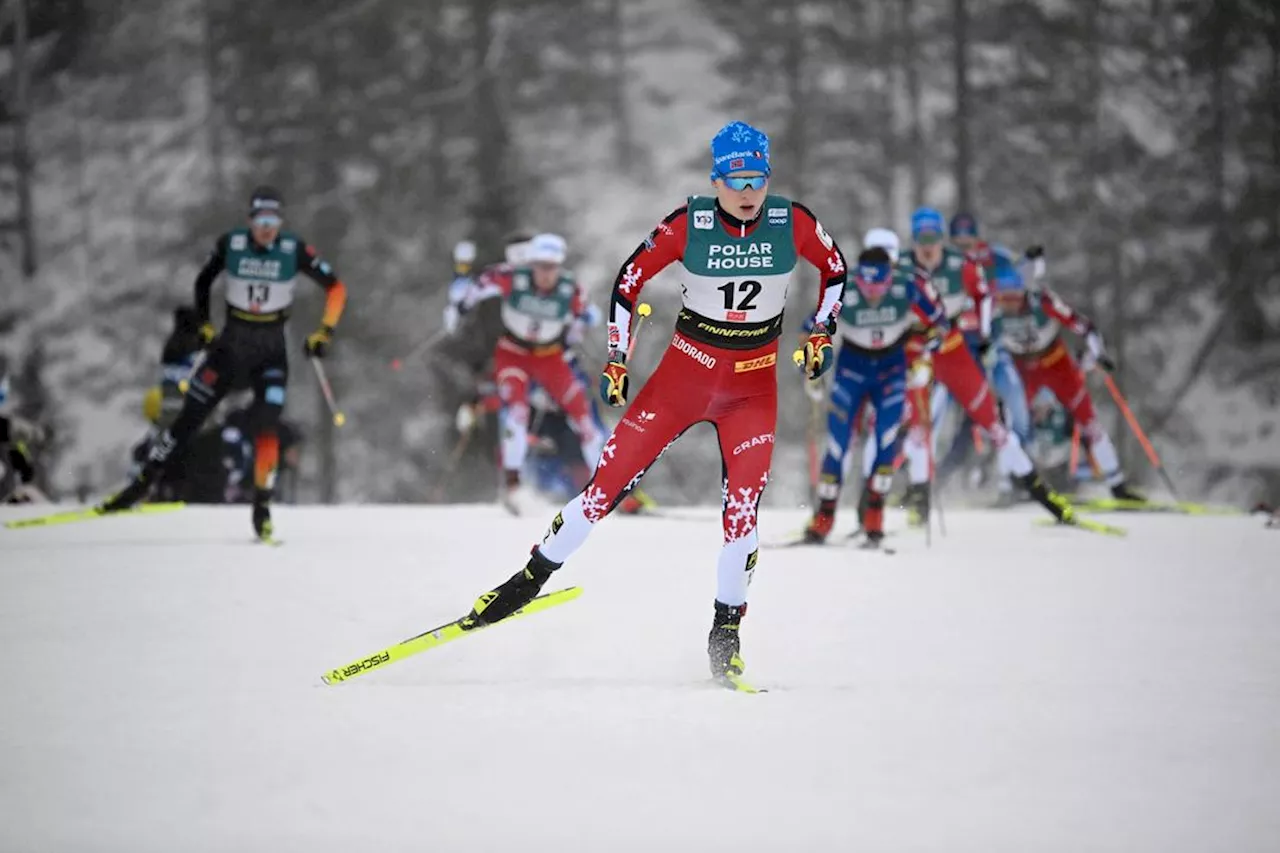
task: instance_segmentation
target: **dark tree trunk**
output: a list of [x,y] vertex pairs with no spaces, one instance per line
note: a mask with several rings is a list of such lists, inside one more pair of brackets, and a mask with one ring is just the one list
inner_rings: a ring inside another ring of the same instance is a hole
[[955,103],[955,177],[957,192],[957,209],[970,210],[974,201],[972,193],[972,160],[970,128],[971,99],[969,89],[969,26],[967,0],[953,0]]
[[16,225],[21,249],[23,275],[29,279],[38,271],[34,235],[34,217],[31,185],[34,168],[28,144],[30,74],[28,50],[28,23],[27,0],[13,0],[14,20],[14,44],[13,55],[15,83],[10,111],[13,121],[13,150],[18,205]]
[[494,55],[497,19],[501,0],[473,0],[469,5],[472,24],[472,53],[477,83],[473,105],[473,137],[476,141],[474,171],[477,190],[473,205],[476,241],[484,258],[500,258],[504,238],[515,228],[517,218],[514,208],[516,199],[510,131],[500,96],[497,63]]
[[898,60],[905,76],[908,108],[907,123],[907,155],[910,167],[910,203],[913,208],[923,203],[928,174],[923,127],[922,83],[920,77],[918,50],[915,41],[915,16],[917,5],[916,0],[902,0],[898,5],[900,16],[898,51]]
[[786,157],[790,165],[787,170],[788,181],[792,194],[798,199],[808,198],[808,184],[807,180],[808,156],[804,134],[806,103],[804,35],[796,2],[786,5],[786,37],[784,67],[783,71],[789,107],[786,129]]
[[608,44],[612,62],[609,81],[610,91],[610,107],[613,117],[615,162],[624,173],[630,174],[634,172],[637,152],[627,99],[627,58],[625,38],[626,33],[623,0],[609,0]]

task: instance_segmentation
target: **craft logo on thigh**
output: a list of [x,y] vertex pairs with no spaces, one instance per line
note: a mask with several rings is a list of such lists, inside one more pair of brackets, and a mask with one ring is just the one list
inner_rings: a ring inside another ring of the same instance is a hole
[[775,352],[760,357],[743,361],[736,361],[734,367],[735,373],[749,372],[770,367],[776,364],[777,357]]
[[736,456],[752,448],[762,446],[774,444],[775,437],[773,433],[768,433],[755,436],[743,442],[733,450],[733,455]]

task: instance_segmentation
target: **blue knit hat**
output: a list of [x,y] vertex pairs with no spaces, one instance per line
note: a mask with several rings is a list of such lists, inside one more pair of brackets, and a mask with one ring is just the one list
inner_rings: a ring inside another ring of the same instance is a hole
[[767,176],[771,171],[769,163],[769,139],[765,133],[743,122],[735,121],[724,126],[713,138],[710,145],[713,162],[711,176],[713,180],[737,171],[758,171]]
[[941,212],[936,209],[927,207],[920,207],[911,216],[911,234],[913,241],[922,244],[930,244],[940,242],[946,237],[946,221]]

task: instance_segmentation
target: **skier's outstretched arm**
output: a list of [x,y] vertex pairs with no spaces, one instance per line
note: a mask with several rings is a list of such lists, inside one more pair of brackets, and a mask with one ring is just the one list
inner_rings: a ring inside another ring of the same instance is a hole
[[329,263],[322,259],[314,247],[304,241],[300,241],[300,271],[326,290],[326,301],[319,328],[308,337],[305,348],[308,355],[315,357],[325,357],[332,342],[332,337],[344,311],[347,297],[347,291],[345,285],[338,277]]
[[219,274],[225,270],[229,239],[228,235],[224,234],[220,237],[197,275],[194,286],[197,321],[203,342],[207,344],[212,339],[211,312],[211,296],[212,286]]
[[645,283],[672,263],[682,258],[687,235],[687,206],[682,205],[665,217],[650,234],[621,265],[612,289],[607,327],[609,352],[627,352],[630,339],[632,312]]
[[847,274],[845,258],[835,241],[823,228],[815,215],[803,204],[793,201],[793,233],[797,252],[818,270],[822,280],[818,303],[813,319],[816,327],[833,321],[839,310],[847,281]]

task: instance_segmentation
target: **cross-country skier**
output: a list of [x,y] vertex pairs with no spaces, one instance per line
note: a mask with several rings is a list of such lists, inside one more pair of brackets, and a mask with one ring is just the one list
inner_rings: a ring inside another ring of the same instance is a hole
[[[1063,498],[1050,490],[1037,472],[1017,436],[1009,433],[997,416],[995,400],[979,361],[991,346],[991,300],[981,269],[956,249],[945,245],[946,223],[941,213],[932,208],[919,208],[912,216],[913,247],[900,261],[928,276],[942,300],[952,329],[929,360],[927,353],[917,371],[917,375],[929,366],[939,383],[961,404],[975,424],[990,436],[1001,472],[1010,475],[1059,521],[1074,521],[1074,511]],[[913,396],[911,411],[914,421],[905,445],[911,484],[907,498],[921,516],[927,520],[930,500],[930,471],[932,428],[927,426],[932,409],[922,390]]]
[[905,401],[907,374],[906,343],[913,324],[929,329],[945,323],[944,312],[928,281],[906,266],[893,267],[888,251],[880,247],[864,250],[858,259],[853,286],[846,291],[840,315],[841,344],[829,406],[827,447],[818,488],[819,506],[805,533],[806,542],[823,542],[832,530],[844,469],[844,461],[854,424],[865,401],[874,405],[876,455],[859,510],[868,547],[878,547],[883,537],[883,503],[892,483]]
[[711,142],[713,197],[693,196],[664,219],[622,265],[613,287],[608,326],[608,359],[601,378],[601,395],[610,406],[625,407],[630,389],[626,361],[634,306],[646,281],[674,262],[682,267],[683,303],[671,342],[661,362],[608,440],[590,483],[556,515],[541,544],[535,547],[524,569],[477,600],[466,624],[491,623],[512,613],[535,597],[553,572],[582,545],[595,524],[611,512],[670,444],[695,423],[708,422],[716,428],[723,467],[723,546],[718,563],[718,585],[708,649],[712,674],[727,686],[739,686],[744,666],[740,653],[739,627],[746,610],[747,587],[757,559],[757,507],[768,479],[776,424],[777,385],[775,367],[790,274],[801,256],[818,269],[824,280],[811,332],[801,352],[804,372],[812,378],[828,369],[833,360],[831,340],[846,276],[844,257],[812,212],[798,202],[769,194],[769,140],[764,133],[742,122],[731,122]]
[[[1011,353],[1026,390],[1027,399],[1032,399],[1041,388],[1049,388],[1072,416],[1116,499],[1130,501],[1145,501],[1146,497],[1128,486],[1114,446],[1098,418],[1084,378],[1085,374],[1096,366],[1110,372],[1115,366],[1108,354],[1101,336],[1090,320],[1073,309],[1049,288],[1037,285],[1026,288],[1021,281],[1006,280],[999,283],[999,303],[1003,315],[1002,328],[1003,344]],[[1086,345],[1079,363],[1073,357],[1062,337],[1064,327],[1082,337]]]
[[464,240],[457,243],[453,250],[454,277],[448,288],[448,302],[443,315],[444,330],[448,334],[452,334],[456,331],[462,312],[461,306],[474,286],[475,278],[473,271],[476,258],[476,246],[472,241]]
[[528,449],[530,410],[528,402],[530,383],[538,383],[566,414],[572,427],[582,439],[582,456],[589,467],[596,465],[603,443],[603,435],[592,417],[587,387],[577,379],[564,357],[566,344],[575,341],[588,321],[588,306],[580,285],[563,266],[568,251],[563,237],[547,233],[532,237],[522,265],[486,269],[464,305],[468,310],[489,299],[500,299],[503,332],[494,349],[493,368],[501,405],[501,457],[504,474],[503,505],[515,515],[523,510],[520,494],[521,475]]
[[[284,328],[292,305],[298,274],[306,276],[328,291],[320,327],[305,339],[305,353],[311,358],[325,358],[346,303],[346,288],[329,265],[307,241],[283,230],[283,198],[277,190],[261,185],[251,195],[247,225],[222,234],[195,280],[196,307],[203,340],[209,345],[208,357],[192,379],[181,411],[172,425],[157,436],[146,465],[125,488],[98,507],[101,513],[125,510],[145,498],[172,455],[182,449],[225,395],[236,388],[252,387],[256,402],[254,489],[252,521],[255,532],[264,540],[272,537],[270,507],[279,455],[277,428],[285,402],[288,366]],[[227,323],[217,336],[210,320],[211,288],[217,276],[226,272]]]
[[[989,381],[998,398],[1005,425],[1017,435],[1026,450],[1031,453],[1034,436],[1030,413],[1024,388],[1011,356],[1000,344],[1000,330],[1001,318],[998,310],[993,310],[990,339],[993,345],[979,358],[987,373]],[[1032,254],[1020,258],[1006,247],[992,244],[981,238],[977,218],[968,212],[958,212],[949,222],[949,236],[953,245],[982,268],[986,282],[993,293],[1000,282],[1021,281],[1025,264],[1032,260]],[[963,464],[975,447],[974,433],[967,418],[957,431],[955,440],[936,466],[935,479],[944,484]],[[1005,478],[997,478],[1001,503],[1006,504],[1013,502],[1012,482]],[[945,411],[940,407],[932,412],[935,432],[940,424]]]
[[[949,224],[949,232],[952,244],[982,267],[988,286],[993,292],[1001,286],[1015,286],[1023,280],[1022,265],[1028,260],[1034,261],[1036,250],[1033,246],[1023,258],[1019,258],[1007,247],[991,244],[980,237],[978,220],[971,214],[961,212],[953,216]],[[993,311],[989,376],[992,386],[1000,400],[1004,411],[1006,425],[1015,432],[1024,446],[1031,446],[1033,435],[1030,413],[1024,388],[1011,356],[1001,344],[1000,326],[1001,318],[998,310]]]
[[[133,461],[129,473],[130,477],[136,475],[146,463],[152,443],[160,432],[173,424],[181,410],[189,376],[205,347],[200,331],[201,322],[194,306],[183,305],[174,310],[172,328],[161,349],[159,383],[148,388],[144,396],[143,408],[144,416],[150,425],[146,434],[132,448],[130,454]],[[176,500],[177,483],[171,476],[181,476],[179,457],[171,457],[162,480],[152,484],[151,497],[163,501]]]
[[7,466],[12,473],[15,482],[10,485],[6,494],[5,478],[0,477],[0,501],[15,497],[35,479],[36,472],[30,450],[27,443],[28,439],[36,436],[39,431],[17,418],[2,411],[8,400],[10,382],[7,373],[0,373],[0,451],[3,451]]

